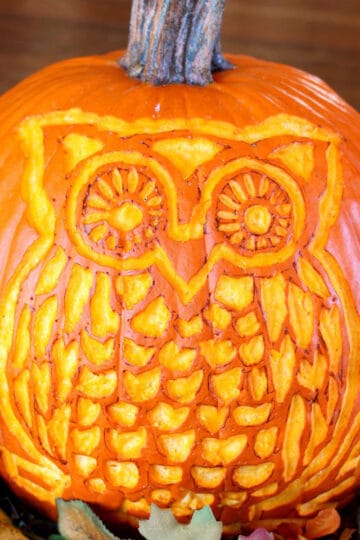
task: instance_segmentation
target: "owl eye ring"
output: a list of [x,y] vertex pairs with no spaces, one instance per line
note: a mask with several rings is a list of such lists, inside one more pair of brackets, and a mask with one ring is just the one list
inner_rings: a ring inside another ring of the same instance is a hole
[[163,213],[163,197],[155,181],[143,171],[139,171],[133,166],[118,165],[118,166],[106,167],[98,172],[95,177],[87,186],[86,194],[83,199],[83,211],[80,217],[79,225],[97,248],[105,247],[109,250],[120,250],[130,252],[134,245],[152,238],[155,230]]
[[289,239],[293,237],[296,226],[295,206],[294,193],[301,204],[302,198],[299,190],[293,190],[292,194],[280,182],[261,171],[238,172],[231,177],[222,188],[218,198],[216,213],[216,227],[218,231],[223,233],[228,242],[246,255],[250,256],[256,252],[266,252],[280,249],[285,246]]
[[165,196],[163,187],[145,157],[138,153],[119,152],[95,157],[87,161],[74,181],[69,193],[66,211],[66,220],[68,233],[79,252],[89,258],[107,266],[117,267],[116,259],[119,254],[131,254],[138,245],[143,245],[151,241],[164,213]]

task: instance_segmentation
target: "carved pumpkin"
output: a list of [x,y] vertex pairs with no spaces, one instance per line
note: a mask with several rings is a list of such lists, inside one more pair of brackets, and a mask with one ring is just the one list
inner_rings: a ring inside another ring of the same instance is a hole
[[0,326],[0,470],[14,490],[48,513],[54,513],[55,498],[79,498],[130,522],[147,515],[151,502],[170,508],[178,518],[190,516],[195,509],[209,503],[227,532],[237,532],[240,522],[265,520],[273,528],[283,517],[307,518],[328,505],[334,505],[356,490],[360,442],[359,373],[360,336],[359,245],[360,117],[322,82],[292,68],[239,56],[229,58],[236,68],[217,74],[209,86],[170,85],[155,87],[129,78],[117,63],[119,51],[102,57],[70,60],[45,69],[3,96],[0,101],[0,206],[1,283]]

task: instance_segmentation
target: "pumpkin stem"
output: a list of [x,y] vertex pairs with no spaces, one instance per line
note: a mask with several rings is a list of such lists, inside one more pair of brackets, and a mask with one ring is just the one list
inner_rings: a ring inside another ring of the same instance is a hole
[[131,77],[156,85],[175,83],[184,83],[203,86],[212,82],[212,72],[232,69],[232,64],[227,61],[221,53],[220,36],[225,0],[133,0],[128,47],[125,56],[120,59],[120,63]]

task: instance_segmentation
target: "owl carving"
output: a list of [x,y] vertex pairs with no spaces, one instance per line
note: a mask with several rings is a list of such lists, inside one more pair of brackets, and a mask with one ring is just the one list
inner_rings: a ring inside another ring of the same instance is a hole
[[359,320],[341,266],[327,248],[331,231],[339,213],[342,196],[342,166],[338,135],[300,118],[280,113],[260,123],[240,128],[230,123],[191,119],[126,121],[73,109],[26,118],[17,130],[25,159],[22,179],[23,225],[30,231],[24,246],[20,226],[13,239],[19,246],[15,268],[2,292],[0,345],[1,363],[1,471],[23,495],[39,499],[50,512],[57,497],[79,498],[131,521],[148,516],[151,503],[172,509],[176,517],[185,518],[208,503],[229,533],[238,531],[239,523],[269,519],[275,524],[283,514],[305,518],[334,502],[356,485],[360,415],[354,415],[355,392],[348,383],[355,374]]

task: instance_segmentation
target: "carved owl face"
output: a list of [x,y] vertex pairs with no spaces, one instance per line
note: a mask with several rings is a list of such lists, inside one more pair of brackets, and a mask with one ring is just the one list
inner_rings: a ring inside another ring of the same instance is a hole
[[[57,496],[80,498],[116,509],[127,516],[146,516],[151,502],[171,507],[176,516],[186,516],[205,504],[211,504],[231,532],[237,528],[236,522],[277,516],[279,509],[300,500],[295,509],[301,517],[311,514],[355,483],[355,450],[352,445],[356,427],[339,443],[339,433],[346,433],[352,407],[348,384],[355,360],[354,339],[355,314],[345,310],[347,285],[337,261],[326,250],[329,232],[337,216],[342,195],[342,175],[337,136],[295,116],[280,115],[241,129],[227,123],[194,119],[125,121],[74,110],[28,118],[19,131],[27,161],[21,184],[28,225],[34,234],[3,296],[3,308],[8,314],[11,334],[4,360],[4,425],[10,439],[16,437],[22,449],[17,452],[3,446],[3,468],[20,489],[51,505]],[[328,486],[329,478],[337,478],[336,487]]]

